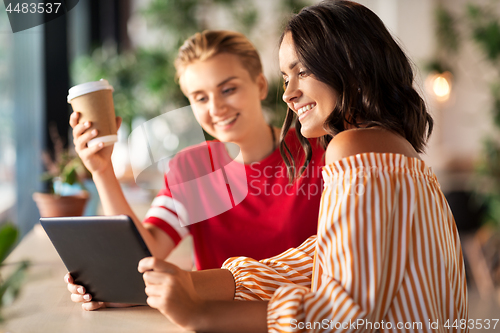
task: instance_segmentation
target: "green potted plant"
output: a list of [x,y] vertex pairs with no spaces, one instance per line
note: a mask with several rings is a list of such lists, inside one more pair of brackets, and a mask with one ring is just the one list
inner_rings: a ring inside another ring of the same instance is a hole
[[[3,267],[8,265],[10,274],[5,274],[7,268],[2,269],[2,273],[0,276],[0,310],[6,305],[10,304],[18,296],[23,278],[25,272],[29,265],[29,261],[20,261],[22,262],[4,264],[4,261],[16,243],[18,236],[18,230],[11,222],[2,222],[0,229],[0,265]],[[0,322],[4,320],[3,316],[0,315]]]
[[54,144],[54,158],[51,157],[49,153],[43,152],[42,156],[43,162],[47,171],[42,176],[42,180],[48,182],[49,193],[34,192],[33,198],[36,203],[42,217],[71,216],[82,216],[89,197],[88,191],[84,190],[82,183],[83,179],[89,178],[89,174],[80,159],[72,149],[65,149],[61,140],[55,128],[50,129],[51,138]]

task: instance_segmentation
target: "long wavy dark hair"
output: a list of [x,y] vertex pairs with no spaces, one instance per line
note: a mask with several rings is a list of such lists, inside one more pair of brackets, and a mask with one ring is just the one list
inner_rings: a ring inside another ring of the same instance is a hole
[[[414,77],[411,62],[393,38],[377,15],[367,8],[357,3],[349,1],[325,1],[319,4],[307,7],[291,18],[285,28],[280,41],[280,45],[286,33],[290,33],[294,42],[298,59],[314,76],[318,80],[334,88],[339,94],[336,105],[323,126],[329,134],[319,139],[324,149],[335,134],[345,130],[347,124],[357,127],[369,127],[378,126],[403,136],[419,153],[423,152],[426,143],[433,129],[433,121],[422,98],[413,87]],[[280,139],[280,151],[288,170],[288,176],[291,181],[300,176],[310,162],[312,149],[309,142],[300,132],[300,124],[292,110],[288,109]],[[304,163],[297,173],[294,160],[284,139],[293,122],[295,122],[296,132],[306,155]]]

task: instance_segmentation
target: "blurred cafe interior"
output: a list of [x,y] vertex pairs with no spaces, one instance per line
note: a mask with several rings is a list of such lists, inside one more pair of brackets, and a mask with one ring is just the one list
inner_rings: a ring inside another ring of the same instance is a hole
[[[153,186],[161,174],[156,170],[138,180],[131,167],[131,159],[140,160],[145,153],[135,150],[130,134],[136,127],[159,115],[188,105],[174,78],[173,60],[181,42],[193,33],[206,29],[226,29],[239,31],[247,35],[260,52],[271,89],[264,104],[269,123],[281,126],[286,110],[281,98],[283,84],[277,61],[278,40],[284,20],[304,6],[318,2],[314,0],[80,0],[67,14],[39,26],[13,33],[4,5],[0,4],[0,225],[13,225],[18,233],[17,242],[30,233],[39,221],[40,210],[33,198],[34,193],[52,191],[54,187],[67,185],[66,195],[84,189],[90,194],[83,215],[100,215],[99,198],[90,178],[82,171],[72,176],[81,180],[72,185],[54,184],[53,180],[61,182],[61,173],[74,156],[71,128],[68,123],[71,108],[66,99],[69,88],[77,84],[105,78],[114,86],[115,111],[123,120],[113,154],[114,168],[127,197],[140,217],[144,216],[158,189]],[[380,17],[411,58],[417,75],[417,85],[435,121],[435,127],[423,158],[436,174],[453,212],[461,238],[469,289],[469,318],[493,318],[500,313],[500,0],[359,0]],[[191,245],[187,239],[183,244],[187,252]]]

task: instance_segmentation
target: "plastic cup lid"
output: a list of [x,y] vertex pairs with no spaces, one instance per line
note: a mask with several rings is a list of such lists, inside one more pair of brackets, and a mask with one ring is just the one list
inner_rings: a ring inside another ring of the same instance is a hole
[[101,90],[105,90],[105,89],[109,90],[114,91],[114,88],[110,85],[108,81],[104,79],[97,81],[89,82],[77,85],[69,89],[67,98],[68,104],[73,99],[82,95]]

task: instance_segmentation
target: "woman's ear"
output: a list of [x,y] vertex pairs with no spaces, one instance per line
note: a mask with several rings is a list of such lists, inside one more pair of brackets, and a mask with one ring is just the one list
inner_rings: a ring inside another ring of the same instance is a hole
[[260,99],[261,101],[266,99],[268,92],[268,83],[263,73],[261,73],[257,76],[256,81],[259,88],[259,93]]

